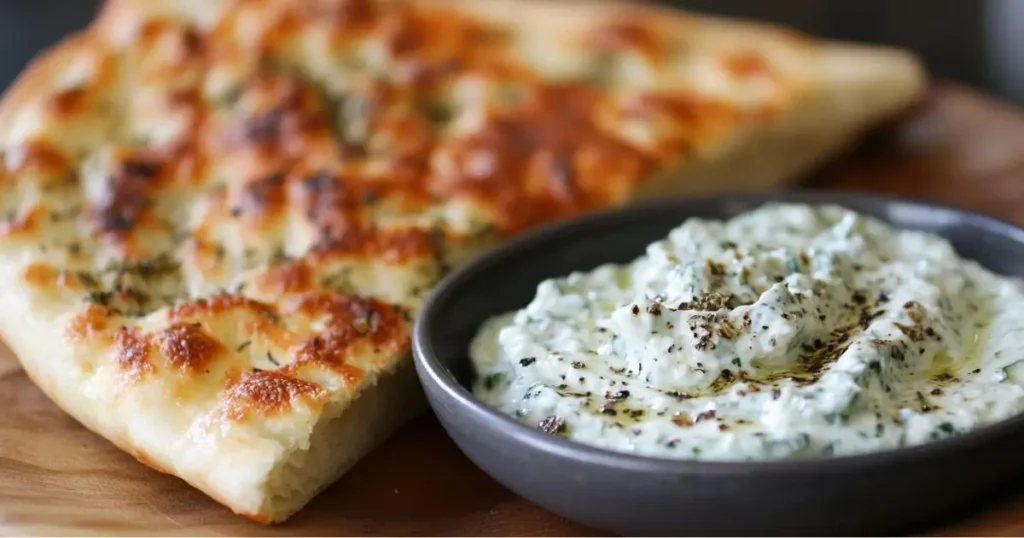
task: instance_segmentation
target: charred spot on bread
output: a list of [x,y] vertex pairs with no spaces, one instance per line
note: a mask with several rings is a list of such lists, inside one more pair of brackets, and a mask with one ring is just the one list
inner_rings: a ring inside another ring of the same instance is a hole
[[309,290],[313,285],[314,272],[306,260],[293,260],[276,264],[267,269],[260,277],[260,285],[269,293],[281,295],[303,292]]
[[229,311],[236,310],[252,313],[263,318],[273,321],[279,320],[279,316],[276,308],[269,304],[253,300],[237,294],[222,293],[207,297],[183,302],[173,307],[168,314],[168,319],[172,321],[181,321],[223,315]]
[[196,372],[206,369],[211,362],[215,360],[218,354],[224,351],[224,345],[205,331],[200,323],[175,323],[160,332],[157,336],[161,352],[173,366],[183,371]]
[[155,371],[151,359],[152,346],[150,339],[139,330],[122,327],[115,334],[115,349],[117,362],[124,374],[135,381]]
[[327,395],[327,391],[317,384],[272,371],[257,370],[244,373],[239,380],[229,387],[225,398],[228,418],[233,421],[244,422],[258,416],[272,416],[288,412],[294,407],[300,405],[314,405],[322,402]]

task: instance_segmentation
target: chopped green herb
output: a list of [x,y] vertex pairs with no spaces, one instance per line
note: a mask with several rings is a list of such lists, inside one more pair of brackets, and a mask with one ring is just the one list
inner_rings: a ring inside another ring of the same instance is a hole
[[506,375],[504,372],[497,372],[489,375],[485,377],[484,382],[484,387],[489,390],[493,389],[505,379]]

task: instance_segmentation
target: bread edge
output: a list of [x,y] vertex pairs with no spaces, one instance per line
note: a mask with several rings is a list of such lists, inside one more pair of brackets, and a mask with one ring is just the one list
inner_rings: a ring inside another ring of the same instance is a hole
[[655,196],[681,196],[762,190],[792,186],[854,146],[863,136],[923,101],[929,82],[926,70],[916,55],[894,48],[840,43],[822,45],[820,63],[827,68],[803,96],[777,118],[750,127],[725,144],[711,148],[711,154],[681,161],[675,166],[642,184],[634,199],[643,199]]
[[[102,425],[100,420],[83,405],[76,394],[69,394],[59,389],[57,380],[47,375],[41,361],[55,361],[60,365],[66,365],[74,361],[69,351],[56,358],[54,351],[71,349],[58,343],[40,347],[33,343],[42,329],[36,323],[11,331],[10,318],[1,314],[0,338],[16,357],[30,381],[60,409],[88,430],[104,439],[142,464],[160,473],[176,477],[235,513],[262,524],[282,523],[298,511],[410,420],[426,410],[426,400],[419,386],[411,353],[403,355],[392,370],[382,373],[374,385],[366,388],[333,417],[322,416],[317,425],[334,431],[369,430],[367,435],[358,435],[350,450],[335,454],[329,480],[313,479],[313,486],[281,501],[267,495],[262,496],[261,506],[243,506],[200,473],[176,473],[169,470],[173,465],[150,451],[133,443],[120,432]],[[280,460],[266,479],[270,482],[274,473],[287,468],[296,458],[300,458],[308,451],[296,451],[287,459]],[[385,406],[375,406],[379,402],[385,402]]]

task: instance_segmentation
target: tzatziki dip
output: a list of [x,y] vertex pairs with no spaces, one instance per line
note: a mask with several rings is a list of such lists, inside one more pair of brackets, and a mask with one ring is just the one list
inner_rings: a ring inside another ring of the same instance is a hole
[[771,203],[727,221],[688,219],[665,238],[648,246],[644,255],[626,265],[606,265],[540,283],[531,302],[521,310],[487,320],[471,344],[470,355],[477,376],[472,390],[481,401],[532,427],[582,443],[638,455],[707,460],[768,460],[857,454],[916,445],[964,433],[1024,412],[1024,282],[992,273],[975,262],[961,258],[944,238],[918,231],[897,229],[879,220],[838,207]]

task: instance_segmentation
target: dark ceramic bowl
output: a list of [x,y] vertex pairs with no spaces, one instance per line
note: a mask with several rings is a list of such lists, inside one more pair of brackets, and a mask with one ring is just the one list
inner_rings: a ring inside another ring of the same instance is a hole
[[466,350],[484,318],[527,305],[540,281],[609,262],[626,262],[642,254],[647,244],[662,237],[688,217],[729,218],[768,201],[832,202],[882,219],[900,227],[926,230],[947,237],[961,254],[1005,275],[1024,276],[1024,230],[1007,223],[958,209],[905,200],[832,192],[790,192],[677,199],[590,215],[525,234],[449,274],[426,301],[415,328],[415,364],[432,407],[450,436],[475,464],[516,493],[560,515],[600,530],[633,535],[841,534],[846,535],[909,532],[951,516],[972,500],[1019,475],[1024,466],[1024,415],[970,433],[924,445],[871,454],[799,461],[743,462],[697,462],[634,456],[583,445],[527,427],[481,403],[467,390],[471,372]]

